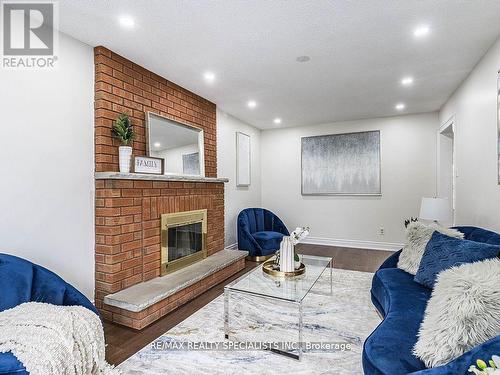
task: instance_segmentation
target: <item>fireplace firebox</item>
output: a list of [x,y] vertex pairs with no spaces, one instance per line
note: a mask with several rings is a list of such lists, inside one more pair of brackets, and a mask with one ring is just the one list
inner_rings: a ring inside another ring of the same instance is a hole
[[207,257],[206,248],[207,222],[207,209],[199,210],[165,214],[161,215],[161,275],[165,275],[180,269]]

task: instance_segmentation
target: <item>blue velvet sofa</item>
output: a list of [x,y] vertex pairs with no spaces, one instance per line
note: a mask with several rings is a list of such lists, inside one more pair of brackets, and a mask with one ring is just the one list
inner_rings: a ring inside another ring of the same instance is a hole
[[[363,351],[363,367],[365,375],[401,375],[405,374],[420,375],[468,375],[468,367],[478,359],[488,360],[494,355],[500,354],[500,335],[474,348],[448,364],[433,368],[427,369],[422,361],[412,355],[412,349],[417,340],[417,334],[424,315],[427,302],[433,291],[413,281],[414,276],[397,268],[400,250],[389,257],[375,274],[372,282],[371,297],[374,305],[383,317],[383,321],[365,341]],[[464,238],[473,241],[500,245],[500,234],[474,227],[455,227],[464,234]]]
[[273,254],[279,249],[283,236],[288,236],[289,232],[281,219],[269,210],[261,208],[247,208],[240,212],[237,223],[238,233],[238,248],[241,250],[248,250],[250,257],[265,257]]
[[[0,311],[12,308],[20,304],[31,301],[42,302],[58,305],[78,305],[83,306],[98,314],[98,312],[94,306],[85,296],[54,273],[40,266],[23,259],[13,256],[0,253]],[[0,374],[24,375],[28,374],[21,362],[19,362],[15,356],[9,353],[0,353]]]

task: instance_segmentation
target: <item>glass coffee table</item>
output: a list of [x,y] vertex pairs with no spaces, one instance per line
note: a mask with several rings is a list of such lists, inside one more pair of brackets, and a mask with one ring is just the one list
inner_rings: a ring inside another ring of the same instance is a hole
[[[224,326],[225,338],[231,340],[235,340],[230,334],[230,327],[232,318],[231,313],[231,299],[239,295],[243,295],[283,302],[290,306],[298,312],[297,333],[296,340],[291,340],[298,344],[291,350],[285,350],[273,348],[269,348],[271,351],[291,357],[300,360],[303,352],[303,301],[328,267],[330,270],[330,283],[328,293],[331,294],[333,290],[332,272],[333,262],[333,258],[307,255],[304,255],[300,258],[306,269],[305,273],[299,276],[293,277],[273,277],[263,272],[261,265],[224,287]],[[256,304],[259,301],[254,300]]]

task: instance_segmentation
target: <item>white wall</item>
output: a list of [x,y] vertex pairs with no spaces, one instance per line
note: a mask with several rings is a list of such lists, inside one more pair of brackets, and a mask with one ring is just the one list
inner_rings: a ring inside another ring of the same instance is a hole
[[0,157],[2,161],[0,191],[0,251],[25,258],[51,269],[91,298],[93,297],[94,281],[94,191],[93,90],[94,75],[93,48],[61,34],[58,68],[54,71],[26,70],[0,70],[0,106],[2,115],[1,126],[3,143],[0,149]]
[[500,188],[498,184],[497,157],[497,72],[500,68],[500,40],[498,40],[487,53],[439,112],[440,123],[444,123],[453,116],[455,120],[455,156],[457,172],[456,183],[456,223],[480,226],[500,232]]
[[[261,160],[260,155],[261,131],[218,109],[217,112],[217,145],[218,177],[226,177],[230,180],[225,187],[225,245],[230,246],[237,243],[237,235],[236,222],[239,212],[243,209],[249,207],[261,207]],[[251,185],[248,187],[236,187],[236,132],[238,131],[250,135],[251,143]]]
[[[376,247],[374,242],[381,242],[380,248],[397,248],[404,240],[404,218],[418,215],[421,197],[435,195],[436,141],[436,130],[438,126],[438,113],[424,114],[344,122],[311,126],[263,131],[261,138],[262,176],[262,200],[263,206],[273,211],[285,221],[289,229],[299,225],[307,225],[311,227],[311,240],[320,243],[341,243],[349,245],[350,241],[356,241],[352,246],[361,246],[367,241],[366,247]],[[382,196],[301,196],[301,137],[305,136],[362,131],[381,130]],[[377,234],[382,226],[385,230],[385,236]]]

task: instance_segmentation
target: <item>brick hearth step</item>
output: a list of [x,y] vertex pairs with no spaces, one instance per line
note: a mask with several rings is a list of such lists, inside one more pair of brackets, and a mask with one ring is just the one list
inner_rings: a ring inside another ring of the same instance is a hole
[[[232,250],[224,249],[196,263],[170,274],[137,284],[113,294],[110,294],[104,297],[104,304],[134,313],[139,313],[185,290],[199,282],[202,282],[206,286],[210,287],[230,276],[234,271],[227,275],[220,273],[225,269],[237,263],[241,267],[248,252],[240,250]],[[146,322],[142,322],[141,326],[145,326]],[[159,314],[158,318],[163,315]],[[136,326],[135,328],[143,328]]]

